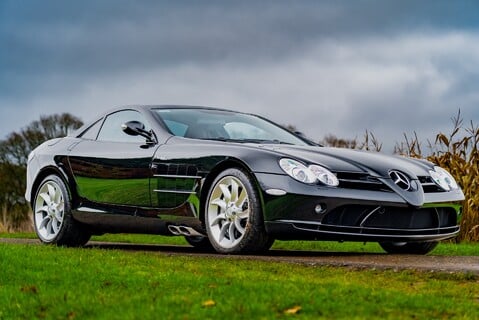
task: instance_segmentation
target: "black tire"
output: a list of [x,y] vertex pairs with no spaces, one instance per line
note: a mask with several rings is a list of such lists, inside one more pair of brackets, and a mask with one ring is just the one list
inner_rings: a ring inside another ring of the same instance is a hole
[[[217,252],[228,254],[253,253],[265,251],[269,249],[274,241],[265,231],[263,217],[263,212],[259,194],[254,181],[247,173],[240,169],[232,168],[224,171],[219,174],[214,181],[211,186],[204,204],[205,222],[205,227],[211,244]],[[230,192],[230,202],[219,185],[223,184],[224,189],[229,180],[232,183],[227,187]],[[232,202],[234,204],[230,211],[224,209],[220,206],[230,206]],[[236,200],[234,200],[235,194],[232,186],[237,183],[236,194]],[[219,217],[231,215],[224,219]],[[241,203],[241,207],[235,206]],[[217,202],[222,205],[216,205]],[[228,229],[228,231],[221,232]]]
[[213,251],[214,249],[209,240],[208,237],[198,236],[184,236],[185,240],[192,246],[199,249],[206,251]]
[[36,191],[33,203],[32,203],[34,226],[37,235],[42,242],[48,244],[55,244],[59,246],[81,246],[87,243],[92,235],[80,223],[73,219],[71,208],[71,199],[66,185],[60,177],[56,175],[50,175],[43,180]]
[[429,242],[380,242],[379,245],[387,252],[391,254],[409,254],[424,255],[430,252],[438,245],[438,241],[433,241]]

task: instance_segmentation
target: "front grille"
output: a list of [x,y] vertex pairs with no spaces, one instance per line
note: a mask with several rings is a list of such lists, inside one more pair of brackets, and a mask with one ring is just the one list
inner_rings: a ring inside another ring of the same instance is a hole
[[430,176],[418,176],[419,181],[424,192],[425,193],[446,192],[441,188],[434,182]]
[[376,178],[371,176],[366,173],[344,172],[336,172],[339,183],[339,187],[343,188],[356,189],[378,191],[392,191],[391,189]]
[[[377,179],[378,178],[373,177],[366,173],[346,172],[336,172],[337,177],[340,183],[338,187],[353,189],[368,190],[377,191],[392,192],[392,190],[386,185]],[[419,182],[424,193],[429,193],[446,192],[441,188],[434,182],[430,176],[418,176]]]

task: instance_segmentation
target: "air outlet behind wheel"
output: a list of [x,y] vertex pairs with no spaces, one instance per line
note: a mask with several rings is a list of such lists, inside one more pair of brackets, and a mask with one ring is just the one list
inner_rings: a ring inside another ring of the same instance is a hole
[[408,191],[411,189],[411,182],[409,178],[403,173],[399,171],[395,170],[390,170],[389,175],[394,183],[403,190]]

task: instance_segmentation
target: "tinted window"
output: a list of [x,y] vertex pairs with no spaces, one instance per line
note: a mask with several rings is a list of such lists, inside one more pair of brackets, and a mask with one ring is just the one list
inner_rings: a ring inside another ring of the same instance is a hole
[[176,136],[182,136],[182,138],[185,134],[187,129],[188,129],[188,125],[177,121],[169,120],[164,120],[164,121],[168,128],[171,132],[173,134]]
[[224,125],[224,129],[228,134],[230,138],[235,139],[242,139],[246,137],[254,137],[258,139],[274,139],[274,137],[270,134],[262,129],[247,123],[237,122],[231,122]]
[[99,133],[97,140],[103,141],[124,142],[133,142],[144,143],[146,138],[139,136],[134,136],[128,135],[124,133],[121,127],[124,123],[131,121],[138,121],[142,122],[145,126],[145,130],[150,130],[143,116],[139,112],[131,110],[124,110],[111,114],[107,116]]
[[84,131],[80,137],[86,139],[95,140],[98,134],[98,132],[101,126],[103,118],[102,120],[99,120],[92,125],[86,130]]
[[297,145],[307,145],[307,143],[280,126],[253,115],[212,109],[153,109],[159,115],[172,134],[188,138],[200,139],[224,140],[241,142],[274,143],[285,143]]

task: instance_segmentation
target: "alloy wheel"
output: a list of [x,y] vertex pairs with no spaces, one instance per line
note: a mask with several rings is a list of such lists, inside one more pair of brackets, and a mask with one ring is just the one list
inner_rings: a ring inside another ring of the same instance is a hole
[[38,235],[45,241],[53,241],[60,231],[63,223],[65,209],[65,205],[62,191],[57,183],[53,181],[47,181],[42,185],[37,194],[35,202],[35,212],[34,210],[35,225]]
[[207,207],[208,224],[213,240],[220,246],[224,248],[233,248],[241,241],[245,234],[250,214],[250,209],[249,196],[243,183],[237,178],[233,176],[226,176],[217,182],[209,196]]

